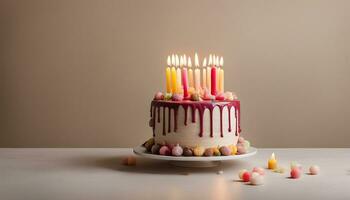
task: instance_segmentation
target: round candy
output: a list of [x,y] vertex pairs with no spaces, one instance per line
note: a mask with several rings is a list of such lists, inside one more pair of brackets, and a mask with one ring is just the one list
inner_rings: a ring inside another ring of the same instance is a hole
[[221,155],[227,156],[231,155],[231,149],[230,148],[226,146],[222,146],[221,148],[220,146],[220,150],[219,148]]
[[199,93],[193,93],[191,96],[191,100],[194,101],[200,101],[201,99]]
[[231,150],[231,155],[233,155],[237,154],[237,147],[234,145],[229,145],[229,147]]
[[169,147],[165,145],[161,147],[159,151],[160,156],[161,155],[165,155],[167,156],[171,155],[171,151]]
[[244,143],[245,139],[243,137],[239,137],[238,139],[238,143]]
[[193,156],[193,152],[190,148],[186,147],[184,147],[183,150],[183,155],[186,156]]
[[250,172],[247,171],[243,173],[242,178],[243,182],[249,182],[251,177],[251,176]]
[[253,185],[262,185],[264,182],[264,177],[258,173],[257,172],[253,172],[251,177],[250,179],[250,183]]
[[159,154],[159,151],[161,147],[159,144],[156,144],[152,146],[151,150],[152,154]]
[[163,100],[164,98],[164,94],[161,92],[157,92],[154,97],[155,100]]
[[312,165],[309,169],[310,174],[312,175],[316,175],[320,173],[320,169],[319,166],[315,165]]
[[175,94],[172,96],[172,100],[175,101],[182,101],[183,99],[183,95],[179,94]]
[[239,143],[237,146],[237,152],[240,154],[245,154],[247,151],[245,147],[242,143]]
[[151,138],[144,143],[144,147],[145,147],[147,151],[151,151],[151,149],[154,144],[154,138]]
[[173,144],[166,144],[166,146],[168,146],[171,151],[175,146],[174,144]]
[[240,170],[238,175],[240,179],[243,179],[243,175],[245,172],[249,172],[245,169],[241,169],[243,170]]
[[136,158],[132,156],[127,156],[129,157],[124,158],[122,162],[123,162],[123,164],[128,166],[132,166],[136,165]]
[[216,156],[221,156],[220,150],[216,147],[212,148],[213,150],[213,155]]
[[206,150],[205,148],[204,156],[213,156],[214,155],[214,151],[213,148],[207,148]]
[[205,149],[202,147],[198,146],[193,149],[193,154],[196,156],[202,156],[204,153]]
[[172,98],[172,93],[166,93],[164,97],[164,100],[171,100]]
[[290,174],[291,178],[296,179],[300,178],[301,174],[301,170],[297,167],[295,167],[292,169],[291,170]]
[[177,145],[172,148],[172,155],[175,156],[181,156],[183,154],[183,150],[181,146],[180,147],[178,143]]
[[265,170],[263,168],[259,167],[254,167],[252,171],[253,172],[255,172],[263,176],[264,174],[265,176]]

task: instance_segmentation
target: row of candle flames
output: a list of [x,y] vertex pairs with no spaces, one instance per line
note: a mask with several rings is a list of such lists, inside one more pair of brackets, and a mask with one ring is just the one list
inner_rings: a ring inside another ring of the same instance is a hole
[[223,57],[216,56],[211,54],[209,56],[208,63],[206,57],[204,57],[201,68],[199,68],[199,61],[198,54],[195,52],[194,61],[195,68],[193,73],[192,67],[192,63],[190,55],[187,59],[186,55],[180,55],[174,54],[167,56],[166,80],[166,89],[167,93],[178,94],[182,94],[186,97],[188,97],[189,93],[196,92],[200,92],[206,90],[212,95],[216,95],[224,92],[224,70],[222,69],[224,61],[223,62]]

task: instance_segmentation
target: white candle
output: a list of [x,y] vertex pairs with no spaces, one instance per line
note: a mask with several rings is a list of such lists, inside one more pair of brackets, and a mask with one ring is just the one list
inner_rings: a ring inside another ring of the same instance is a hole
[[207,62],[205,57],[202,64],[203,67],[202,74],[203,83],[202,81],[202,87],[203,89],[206,88],[207,84],[206,81],[207,77],[206,70],[206,64]]
[[191,69],[192,65],[191,59],[192,58],[188,57],[188,64],[187,62],[188,70],[188,75],[189,85],[190,89],[192,86],[192,88],[194,87],[193,76],[193,70]]
[[199,65],[199,61],[197,53],[195,53],[195,68],[196,66],[195,71],[194,78],[195,86],[195,90],[198,92],[200,89],[200,74]]
[[220,92],[224,92],[224,71],[222,67],[223,67],[224,61],[222,56],[220,59],[219,67],[220,65],[219,76],[219,90]]

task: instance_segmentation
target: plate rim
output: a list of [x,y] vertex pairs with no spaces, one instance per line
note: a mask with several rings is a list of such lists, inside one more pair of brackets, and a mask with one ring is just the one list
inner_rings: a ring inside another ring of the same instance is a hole
[[174,156],[167,156],[148,153],[147,154],[145,147],[141,146],[138,146],[133,148],[133,152],[137,155],[147,158],[159,160],[178,161],[197,161],[201,162],[212,161],[218,161],[233,160],[245,158],[255,155],[257,153],[258,149],[254,147],[249,148],[247,153],[245,154],[236,155],[224,156],[219,156],[203,157],[205,156],[197,157],[193,156],[189,157],[181,156],[178,157]]

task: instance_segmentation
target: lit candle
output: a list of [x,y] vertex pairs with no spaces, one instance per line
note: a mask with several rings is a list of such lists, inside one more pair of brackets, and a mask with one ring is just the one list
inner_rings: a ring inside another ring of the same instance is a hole
[[199,54],[195,53],[195,70],[194,74],[195,90],[198,92],[200,89],[200,77],[199,62],[198,55]]
[[219,71],[219,92],[223,93],[224,91],[224,71],[222,67],[223,67],[223,62],[224,64],[223,57],[221,57],[219,65],[220,66]]
[[213,63],[211,69],[211,94],[215,96],[216,96],[217,90],[216,91],[217,87],[217,70],[215,64],[216,64],[215,61],[216,59],[214,55],[213,58]]
[[188,73],[189,87],[193,87],[192,88],[194,87],[193,78],[193,72],[191,68],[192,66],[191,58],[189,56],[188,59],[187,65],[189,69],[188,68]]
[[212,65],[212,55],[210,54],[208,63],[207,68],[207,81],[206,79],[207,83],[207,88],[209,91],[210,93],[211,89],[211,70],[210,66]]
[[268,169],[272,169],[273,170],[277,168],[277,161],[275,157],[275,155],[273,152],[269,160],[268,161]]
[[170,56],[168,56],[167,61],[167,65],[168,65],[166,69],[166,89],[167,93],[171,93],[171,72],[170,68],[171,64],[171,60]]
[[188,97],[188,79],[187,68],[185,66],[186,61],[186,57],[185,54],[183,58],[182,56],[180,59],[180,67],[182,67],[182,82],[183,88],[184,98]]
[[177,93],[181,93],[182,89],[181,80],[181,69],[179,67],[179,58],[177,54],[176,54],[175,58],[176,74],[176,85],[177,85],[176,89]]
[[173,53],[172,56],[172,64],[171,73],[172,89],[172,93],[175,94],[177,90],[177,86],[176,83],[177,85],[176,76],[177,76],[175,66],[175,57]]
[[217,77],[216,81],[217,81],[216,85],[217,89],[216,87],[217,92],[219,92],[219,77],[220,71],[219,60],[219,56],[216,56],[215,59],[215,66],[217,67],[217,71],[216,75]]
[[202,64],[203,67],[202,74],[203,83],[202,81],[202,87],[203,89],[206,88],[207,84],[206,81],[207,77],[206,70],[206,65],[207,61],[205,57]]

